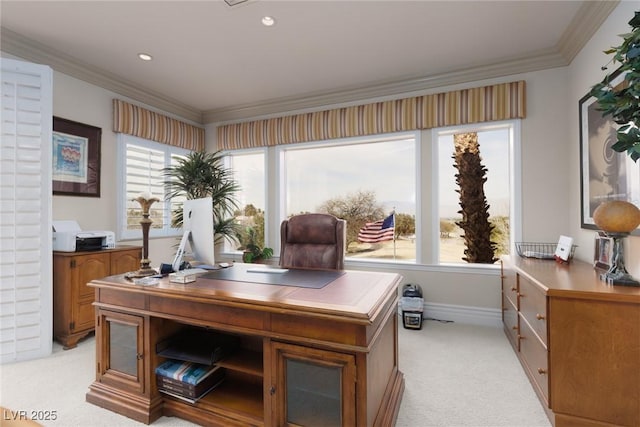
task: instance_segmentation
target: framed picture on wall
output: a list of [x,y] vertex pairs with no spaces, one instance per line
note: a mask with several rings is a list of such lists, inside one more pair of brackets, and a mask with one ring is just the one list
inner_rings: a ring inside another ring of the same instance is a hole
[[100,128],[53,116],[52,154],[52,184],[53,194],[92,197],[100,197],[100,174],[101,128]]
[[[625,200],[633,203],[640,207],[640,164],[633,162],[626,153],[619,153],[610,148],[617,140],[616,133],[618,126],[609,116],[603,117],[595,98],[588,94],[579,101],[581,176],[581,227],[588,229],[598,229],[593,220],[593,212],[602,202],[610,200]],[[614,88],[624,84],[624,75],[618,70],[611,75],[611,83]],[[636,229],[632,234],[640,235],[640,229]]]
[[608,270],[611,266],[613,254],[613,239],[607,236],[602,232],[598,232],[595,239],[594,266],[599,269]]

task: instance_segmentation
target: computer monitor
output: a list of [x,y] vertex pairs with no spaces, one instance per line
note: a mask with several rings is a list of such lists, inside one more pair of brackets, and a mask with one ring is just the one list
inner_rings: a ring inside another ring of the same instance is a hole
[[193,259],[199,263],[212,266],[215,264],[214,249],[214,221],[212,200],[211,196],[199,199],[185,200],[183,206],[183,235],[172,265],[173,271],[178,271],[183,260],[188,242]]

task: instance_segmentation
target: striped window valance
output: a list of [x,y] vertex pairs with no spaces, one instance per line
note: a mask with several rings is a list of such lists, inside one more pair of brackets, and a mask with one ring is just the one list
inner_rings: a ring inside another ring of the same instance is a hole
[[525,80],[481,87],[361,105],[247,122],[219,126],[217,130],[218,148],[228,150],[258,147],[386,133],[519,118],[525,118]]
[[201,128],[140,107],[114,98],[113,103],[113,131],[124,133],[146,139],[195,151],[203,151],[205,144],[205,130]]

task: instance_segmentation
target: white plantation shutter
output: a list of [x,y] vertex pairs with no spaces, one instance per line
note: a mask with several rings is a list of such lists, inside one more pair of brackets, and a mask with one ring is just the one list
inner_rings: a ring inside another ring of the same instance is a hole
[[1,76],[0,209],[0,363],[30,359],[49,355],[52,350],[52,289],[51,176],[52,90],[52,73],[49,67],[4,58],[0,58],[2,71]]
[[181,148],[152,141],[125,134],[119,134],[118,139],[119,154],[118,155],[120,172],[118,176],[120,191],[119,203],[124,208],[118,209],[119,233],[119,239],[141,238],[141,230],[140,221],[142,217],[140,205],[135,199],[142,193],[149,193],[158,199],[151,207],[151,218],[153,222],[149,233],[150,237],[163,237],[181,234],[179,230],[171,228],[171,212],[183,201],[176,198],[170,201],[166,200],[164,183],[165,179],[163,169],[176,163],[177,158],[186,156],[190,151]]

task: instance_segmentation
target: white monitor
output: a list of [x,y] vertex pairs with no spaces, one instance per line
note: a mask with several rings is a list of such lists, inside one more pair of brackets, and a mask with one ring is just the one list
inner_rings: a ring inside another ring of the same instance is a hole
[[182,263],[188,241],[191,250],[191,254],[194,260],[201,264],[213,266],[215,264],[214,249],[214,220],[212,198],[207,197],[198,199],[186,200],[183,205],[183,236],[172,265],[173,271],[178,271]]

